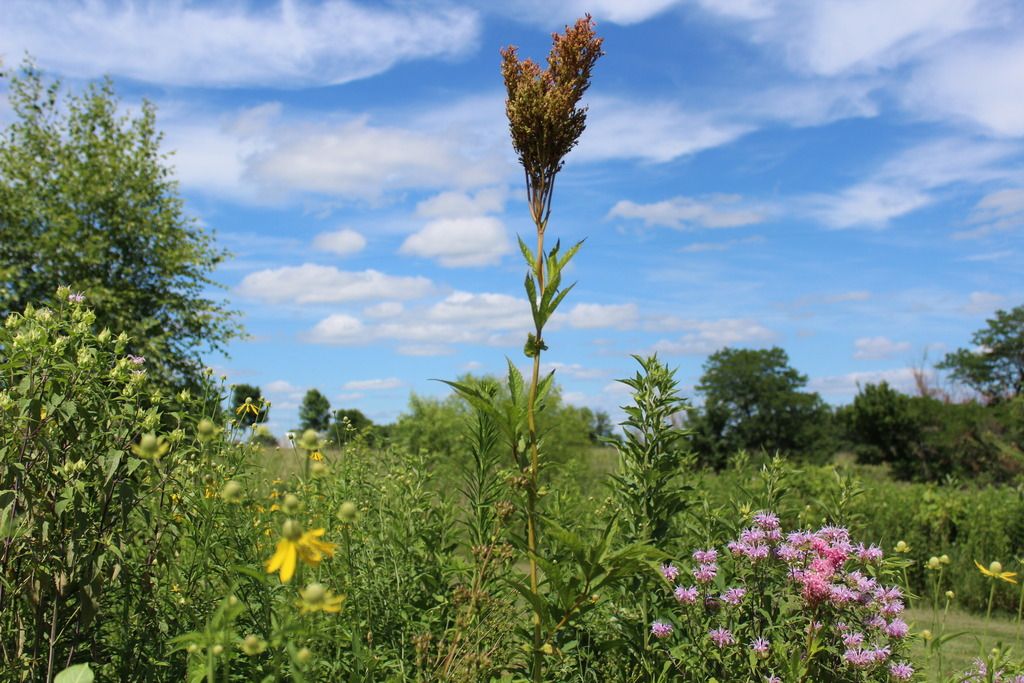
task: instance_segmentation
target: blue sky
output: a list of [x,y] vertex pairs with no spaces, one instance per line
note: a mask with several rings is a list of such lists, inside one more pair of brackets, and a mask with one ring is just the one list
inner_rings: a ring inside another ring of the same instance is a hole
[[633,373],[632,353],[659,352],[691,391],[708,354],[724,346],[782,346],[813,388],[834,404],[850,400],[858,384],[885,379],[909,390],[914,367],[926,367],[968,340],[994,311],[1022,303],[1021,251],[1024,222],[1024,6],[1013,0],[725,0],[360,2],[346,0],[208,3],[8,0],[0,33],[0,54],[10,66],[28,51],[43,68],[74,86],[109,73],[129,108],[145,97],[155,103],[188,208],[236,256],[216,274],[253,337],[231,346],[231,358],[211,360],[233,381],[258,384],[273,402],[272,427],[291,428],[304,390],[317,386],[336,407],[357,407],[379,422],[391,420],[404,408],[410,391],[438,396],[446,391],[431,379],[502,370],[506,354],[525,365],[520,351],[529,319],[515,234],[531,235],[521,176],[507,136],[497,50],[514,43],[522,56],[545,57],[552,33],[587,11],[594,15],[607,52],[594,73],[587,130],[559,178],[550,233],[566,242],[588,239],[567,277],[579,282],[551,326],[545,360],[556,369],[568,401],[614,412],[628,397],[613,380]]

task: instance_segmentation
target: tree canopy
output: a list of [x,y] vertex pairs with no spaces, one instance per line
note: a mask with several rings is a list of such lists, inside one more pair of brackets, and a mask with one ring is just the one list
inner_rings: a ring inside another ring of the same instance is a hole
[[692,421],[696,449],[716,463],[738,449],[761,449],[791,453],[805,454],[815,450],[825,433],[831,413],[817,393],[802,391],[808,378],[790,366],[786,352],[778,347],[758,350],[725,348],[711,355],[704,364],[704,372],[696,389],[704,395],[703,411]]
[[975,349],[962,348],[948,354],[936,367],[950,371],[951,378],[976,391],[987,400],[994,401],[1009,399],[1024,394],[1024,306],[1019,306],[1009,311],[998,310],[993,318],[987,320],[987,326],[975,332],[971,338]]
[[211,235],[186,213],[156,127],[155,108],[145,101],[137,111],[126,113],[109,80],[88,86],[81,94],[63,95],[60,83],[47,84],[38,70],[28,63],[17,74],[4,74],[15,121],[0,133],[0,319],[28,305],[51,302],[59,284],[83,293],[96,315],[96,326],[130,336],[129,352],[145,358],[149,376],[164,385],[176,387],[201,385],[201,352],[223,352],[226,342],[242,333],[235,314],[225,308],[226,303],[209,297],[216,285],[210,276],[227,253],[214,247]]
[[312,429],[318,432],[326,432],[331,424],[331,409],[329,401],[319,390],[312,388],[307,391],[299,408],[300,428],[303,430]]

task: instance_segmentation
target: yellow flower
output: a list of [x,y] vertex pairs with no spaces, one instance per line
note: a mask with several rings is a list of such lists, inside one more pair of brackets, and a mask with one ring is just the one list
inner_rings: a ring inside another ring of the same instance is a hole
[[267,573],[279,573],[280,579],[283,583],[289,582],[294,574],[298,560],[312,566],[317,566],[324,556],[333,557],[336,545],[319,540],[325,532],[323,528],[304,532],[300,524],[294,520],[288,519],[282,527],[282,537],[278,542],[274,555],[267,561],[266,568]]
[[260,410],[253,402],[252,397],[247,397],[244,402],[236,409],[236,414],[241,415],[248,413],[252,414],[254,417],[258,417]]
[[302,613],[321,611],[332,613],[340,612],[341,605],[345,598],[334,594],[319,583],[315,582],[307,585],[300,593],[300,599],[297,603]]
[[910,552],[910,547],[905,541],[901,540],[897,542],[897,543],[894,549],[896,553],[906,553]]
[[323,460],[323,454],[318,450],[314,450],[310,455],[310,459],[315,462],[319,462]]
[[984,567],[975,559],[975,565],[983,575],[996,579],[1000,579],[1009,583],[1016,584],[1016,573],[1012,572],[1002,572],[1003,568],[1000,562],[994,561],[990,564],[988,568]]

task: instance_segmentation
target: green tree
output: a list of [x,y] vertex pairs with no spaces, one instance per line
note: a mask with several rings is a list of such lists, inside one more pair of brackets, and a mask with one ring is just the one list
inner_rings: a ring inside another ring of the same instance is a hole
[[859,460],[868,464],[889,463],[897,476],[907,479],[922,473],[926,479],[929,466],[923,446],[924,428],[922,411],[915,403],[915,399],[892,388],[885,382],[878,384],[869,384],[861,389],[851,405],[842,412],[846,424],[847,436],[853,443]]
[[29,302],[51,304],[59,284],[83,293],[96,316],[96,328],[129,334],[128,353],[144,357],[149,377],[163,387],[202,386],[202,352],[223,352],[226,343],[241,333],[235,314],[225,309],[225,302],[207,298],[215,284],[209,277],[227,253],[214,247],[212,237],[186,212],[166,156],[160,149],[162,135],[156,130],[155,107],[145,102],[136,113],[118,113],[121,107],[110,80],[91,85],[80,95],[62,96],[60,83],[46,84],[40,73],[28,62],[17,75],[4,75],[15,120],[0,135],[0,319],[25,308]]
[[300,430],[312,429],[318,432],[326,432],[330,426],[331,421],[330,402],[319,390],[312,388],[307,391],[299,408]]
[[790,366],[788,356],[782,348],[774,347],[762,350],[725,348],[711,355],[705,363],[697,389],[704,397],[703,411],[692,411],[689,425],[694,431],[694,445],[706,462],[720,466],[729,455],[740,449],[776,451],[807,456],[817,454],[826,447],[831,425],[831,411],[817,393],[802,391],[808,378]]
[[[241,425],[248,426],[266,422],[269,417],[269,407],[260,402],[262,395],[260,387],[248,384],[235,384],[232,388],[231,412]],[[238,408],[245,404],[248,398],[258,405],[258,414],[254,415],[246,411],[238,412]]]
[[1013,398],[1024,394],[1024,306],[1019,306],[1009,311],[997,310],[994,318],[986,320],[987,326],[971,335],[975,349],[960,349],[948,354],[936,367],[949,371],[953,379],[975,390],[987,400],[995,402]]
[[366,435],[367,443],[371,445],[376,444],[383,435],[379,433],[378,429],[371,429],[375,426],[372,420],[358,409],[351,408],[335,410],[334,415],[334,421],[330,428],[331,435],[339,446],[346,444],[353,437],[360,434]]

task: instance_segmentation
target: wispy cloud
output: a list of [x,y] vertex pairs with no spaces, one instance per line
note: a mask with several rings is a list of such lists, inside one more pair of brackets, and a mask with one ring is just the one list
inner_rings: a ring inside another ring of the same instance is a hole
[[662,353],[674,355],[706,355],[727,346],[741,346],[772,342],[776,337],[775,333],[756,321],[748,319],[722,319],[709,321],[687,320],[676,320],[671,323],[686,332],[678,339],[662,339],[653,344],[653,350]]
[[361,380],[352,380],[343,384],[341,388],[346,391],[378,391],[389,390],[401,387],[403,383],[398,377],[391,377],[389,378],[377,378]]
[[1017,143],[967,138],[949,137],[934,140],[905,149],[884,163],[865,180],[834,193],[806,196],[802,201],[807,212],[830,228],[864,227],[883,228],[891,221],[933,203],[942,197],[937,191],[961,185],[974,186],[1020,178],[1021,172],[1013,159],[1022,149]]
[[765,220],[768,212],[766,208],[747,206],[739,195],[714,195],[705,198],[675,197],[671,199],[657,202],[642,204],[627,200],[619,200],[607,214],[608,218],[640,219],[647,226],[662,226],[678,229],[699,227],[712,228],[731,228],[759,223]]
[[314,239],[313,244],[314,248],[341,256],[348,256],[359,252],[366,246],[366,238],[357,231],[348,228],[330,232],[320,233]]
[[896,342],[884,336],[858,338],[854,342],[855,351],[852,358],[859,360],[872,360],[885,359],[910,350],[911,346],[909,342]]
[[291,266],[258,271],[247,275],[237,287],[238,294],[272,304],[288,303],[303,304],[360,301],[371,299],[413,299],[423,297],[433,289],[432,281],[422,276],[393,276],[371,269],[360,271],[346,271],[333,267],[307,263],[299,266]]
[[455,58],[468,54],[477,44],[481,26],[475,10],[451,5],[435,6],[428,10],[409,5],[359,4],[346,0],[284,0],[257,9],[250,2],[204,5],[154,0],[93,0],[89,2],[10,0],[4,5],[4,19],[0,32],[0,50],[14,56],[28,50],[44,67],[69,76],[92,77],[109,74],[168,85],[235,87],[258,85],[279,88],[343,83],[379,74],[399,63],[422,58]]

